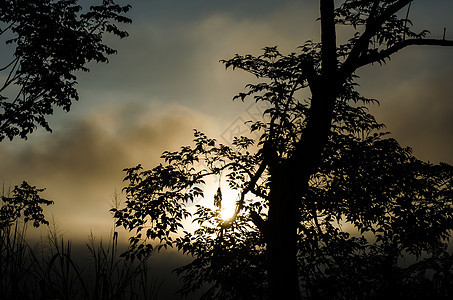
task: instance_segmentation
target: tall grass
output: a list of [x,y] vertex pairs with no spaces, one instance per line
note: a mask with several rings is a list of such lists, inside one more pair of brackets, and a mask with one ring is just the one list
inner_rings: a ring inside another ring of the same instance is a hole
[[[33,259],[29,255],[29,247],[25,241],[25,237],[27,226],[16,221],[13,225],[1,228],[0,229],[0,294],[5,299],[32,299],[32,290],[37,288],[35,285],[32,289],[32,286],[37,283],[29,279],[29,277],[32,272],[34,263]],[[22,288],[27,285],[27,289]]]
[[[64,239],[63,235],[59,234],[56,226],[50,226],[47,237],[34,244],[28,242],[26,236],[29,229],[28,224],[21,219],[17,219],[12,222],[3,224],[0,228],[0,299],[85,299],[89,300],[120,299],[136,300],[143,299],[157,299],[161,284],[154,278],[146,261],[133,261],[127,260],[120,256],[121,252],[118,245],[118,232],[114,231],[105,243],[101,238],[98,242],[91,232],[86,245],[84,260],[76,257],[73,251],[71,242]],[[9,193],[3,189],[3,194]]]

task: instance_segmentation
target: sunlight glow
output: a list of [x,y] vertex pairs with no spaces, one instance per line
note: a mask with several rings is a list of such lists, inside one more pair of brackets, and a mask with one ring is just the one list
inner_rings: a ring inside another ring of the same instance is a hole
[[234,191],[230,190],[225,190],[223,196],[222,203],[221,201],[222,208],[220,213],[223,220],[227,220],[233,217],[236,207],[236,201],[237,195]]
[[[229,201],[224,200],[223,202],[222,200],[222,206],[223,206],[221,210],[221,217],[223,220],[227,220],[233,217],[235,210],[235,205],[234,201]],[[226,204],[224,207],[224,203]]]

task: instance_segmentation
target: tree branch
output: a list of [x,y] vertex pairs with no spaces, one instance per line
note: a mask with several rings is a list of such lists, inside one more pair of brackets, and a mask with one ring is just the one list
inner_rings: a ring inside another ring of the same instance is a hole
[[0,35],[4,34],[4,33],[12,27],[15,23],[16,22],[11,22],[10,24],[5,27],[5,29],[0,29]]
[[379,62],[383,62],[386,58],[390,58],[391,55],[409,46],[416,45],[444,46],[453,46],[453,40],[427,39],[408,39],[399,42],[387,49],[383,50],[363,56],[357,61],[356,68],[358,68],[372,63]]
[[358,61],[362,53],[368,49],[368,46],[371,39],[378,31],[387,20],[394,14],[400,10],[413,1],[414,0],[400,0],[389,6],[380,14],[374,18],[369,20],[371,21],[367,23],[365,30],[359,38],[354,46],[351,51],[348,57],[341,67],[341,74],[343,74],[343,78],[347,78],[356,70],[357,66],[356,62]]
[[261,216],[256,212],[251,210],[250,217],[255,225],[266,238],[267,234],[267,224],[265,220],[263,220]]
[[321,0],[320,4],[321,16],[321,39],[322,43],[321,48],[322,71],[323,77],[335,77],[336,73],[337,66],[336,45],[336,37],[334,7],[334,0]]
[[313,94],[313,90],[314,90],[318,88],[318,76],[317,76],[313,60],[311,59],[305,59],[301,61],[301,66],[303,70],[303,75],[301,78],[303,84],[303,77],[307,80],[310,90]]
[[19,77],[16,72],[16,75],[15,73],[16,69],[19,63],[20,59],[21,58],[17,57],[3,69],[1,71],[5,70],[12,65],[14,65],[13,66],[9,72],[8,76],[5,81],[3,85],[0,89],[0,93],[1,92],[4,90],[13,82]]
[[[290,160],[284,166],[285,169],[284,173],[288,173],[289,180],[294,180],[294,188],[299,187],[301,180],[305,186],[307,181],[317,168],[320,162],[321,153],[328,139],[331,125],[333,109],[337,94],[337,67],[336,44],[335,19],[335,6],[333,0],[321,0],[320,4],[321,22],[321,73],[314,82],[308,83],[316,85],[310,87],[312,94],[311,104],[307,124],[303,131]],[[305,192],[305,188],[299,190]],[[307,69],[312,73],[314,70]]]
[[[228,220],[223,223],[222,226],[223,228],[227,228],[231,226],[233,224],[237,217],[240,211],[243,207],[245,199],[245,195],[254,188],[254,187],[264,171],[266,170],[267,164],[266,160],[263,160],[260,165],[257,171],[251,179],[245,188],[241,191],[241,196],[236,206],[235,212],[233,216]],[[258,228],[259,228],[257,224],[255,224]]]

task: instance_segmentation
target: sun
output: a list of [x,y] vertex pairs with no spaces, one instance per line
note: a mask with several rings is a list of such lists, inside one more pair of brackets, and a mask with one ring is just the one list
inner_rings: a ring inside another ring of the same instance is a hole
[[236,208],[234,201],[229,201],[226,200],[222,201],[222,208],[220,212],[222,220],[228,220],[232,218],[235,212],[235,208]]
[[221,206],[220,215],[223,220],[227,220],[231,219],[234,215],[236,208],[236,203],[237,195],[234,191],[230,190],[226,191],[224,191],[223,196],[223,198],[221,202]]

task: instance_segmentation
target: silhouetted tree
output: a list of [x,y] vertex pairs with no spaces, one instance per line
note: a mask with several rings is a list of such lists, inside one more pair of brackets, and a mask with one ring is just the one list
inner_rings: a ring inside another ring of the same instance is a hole
[[92,61],[99,62],[107,62],[107,56],[117,52],[103,43],[103,37],[105,33],[111,33],[121,38],[128,36],[126,32],[118,28],[115,24],[131,22],[122,14],[129,10],[129,5],[123,6],[116,4],[114,0],[104,0],[98,5],[94,5],[84,10],[77,0],[2,0],[0,4],[0,35],[8,45],[14,46],[14,52],[9,61],[0,67],[5,76],[0,85],[0,141],[7,137],[11,139],[17,136],[25,138],[39,125],[51,132],[46,116],[53,114],[54,107],[62,107],[65,111],[69,111],[72,102],[78,100],[78,94],[75,88],[77,78],[74,73],[79,70],[89,71],[87,64]]
[[20,186],[15,186],[11,194],[3,192],[4,194],[0,196],[1,203],[0,210],[0,230],[9,227],[22,217],[23,217],[24,222],[33,221],[33,226],[38,228],[40,224],[48,224],[44,217],[43,210],[41,205],[49,205],[53,203],[53,201],[46,200],[39,195],[45,190],[30,186],[25,180]]
[[[400,18],[400,11],[411,4],[412,0],[345,0],[337,9],[333,0],[320,0],[321,43],[307,42],[295,53],[283,55],[274,47],[265,48],[261,56],[244,55],[223,61],[227,67],[242,69],[263,80],[259,83],[247,85],[248,90],[234,97],[243,100],[249,97],[269,105],[261,121],[251,121],[251,130],[260,133],[257,142],[247,137],[236,137],[230,146],[221,144],[195,130],[194,147],[186,146],[175,152],[164,152],[162,157],[166,162],[150,170],[143,170],[141,166],[126,169],[126,208],[113,210],[118,225],[137,232],[130,240],[131,249],[124,255],[141,258],[154,248],[173,246],[195,257],[192,263],[177,270],[185,282],[182,293],[186,294],[203,286],[210,286],[205,298],[232,299],[297,299],[303,296],[315,299],[370,299],[393,295],[420,296],[451,293],[452,256],[445,250],[453,226],[452,167],[446,164],[433,165],[416,159],[409,148],[402,148],[367,111],[365,105],[377,101],[361,96],[355,89],[356,70],[366,65],[385,62],[394,53],[411,45],[453,46],[453,41],[426,39],[427,31],[413,32],[406,13]],[[208,176],[222,176],[227,179],[228,187],[220,187],[212,206],[197,204],[195,213],[189,213],[188,204],[203,195],[204,182]],[[234,216],[228,220],[220,218],[221,188],[237,190],[239,195]],[[344,45],[336,45],[336,28],[338,24],[353,26],[357,31]],[[192,215],[199,228],[193,232],[183,231],[183,219]],[[406,268],[397,262],[403,255],[415,257],[415,263]],[[424,273],[431,268],[440,279],[428,280]],[[310,96],[304,100],[302,90],[309,90]]]
[[[0,5],[0,35],[5,43],[5,49],[11,46],[14,50],[10,58],[4,52],[0,70],[2,77],[0,84],[0,142],[7,137],[11,140],[17,136],[25,139],[39,125],[51,132],[46,116],[53,114],[54,107],[61,107],[68,112],[73,101],[78,100],[78,94],[75,87],[77,83],[76,70],[89,71],[87,64],[92,61],[99,62],[108,62],[107,56],[117,52],[103,43],[104,33],[111,33],[122,38],[127,36],[126,32],[118,28],[116,23],[130,23],[131,21],[122,14],[129,10],[129,5],[123,6],[116,4],[114,0],[104,0],[98,5],[94,5],[84,10],[77,0],[1,0]],[[25,221],[33,220],[35,226],[46,222],[40,205],[53,203],[38,196],[43,190],[24,182],[13,189],[14,197],[2,196],[3,205],[0,209],[0,228],[9,226],[16,218],[25,215]]]

